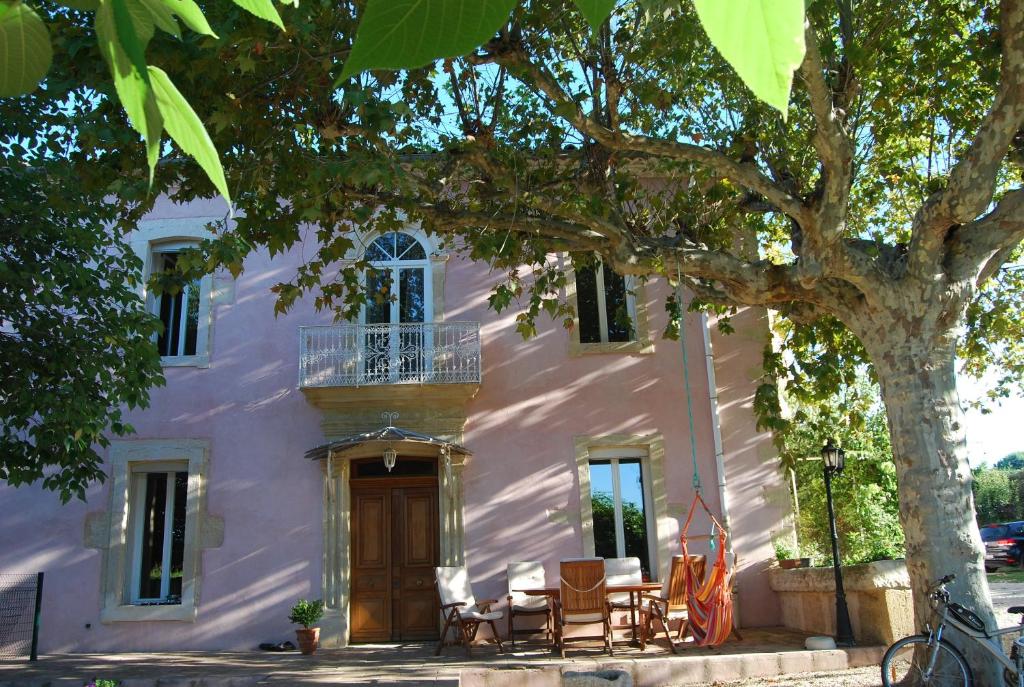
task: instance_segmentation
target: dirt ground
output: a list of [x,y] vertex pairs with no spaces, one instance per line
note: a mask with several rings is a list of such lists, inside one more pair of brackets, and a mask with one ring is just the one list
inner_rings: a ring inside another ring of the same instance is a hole
[[788,687],[881,687],[881,681],[878,667],[870,667],[838,672],[830,672],[812,673],[764,678],[753,678],[737,682],[722,683],[718,682],[714,683],[714,687],[761,687],[778,685]]

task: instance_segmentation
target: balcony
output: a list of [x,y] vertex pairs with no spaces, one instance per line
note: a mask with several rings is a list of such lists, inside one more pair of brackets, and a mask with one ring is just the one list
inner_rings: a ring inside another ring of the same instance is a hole
[[299,387],[316,406],[337,408],[377,401],[384,405],[391,403],[399,406],[439,398],[450,400],[471,398],[478,390],[481,379],[480,326],[478,322],[429,322],[393,324],[350,324],[300,327]]

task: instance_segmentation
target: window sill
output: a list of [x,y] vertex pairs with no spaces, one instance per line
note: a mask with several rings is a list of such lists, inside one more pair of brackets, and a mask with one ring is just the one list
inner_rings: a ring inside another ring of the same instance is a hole
[[176,605],[123,605],[110,608],[104,608],[101,612],[100,620],[104,623],[142,621],[167,621],[194,622],[197,614],[195,606],[190,604],[178,604]]
[[654,341],[645,340],[622,342],[592,343],[581,343],[575,340],[570,340],[569,349],[569,355],[573,357],[604,354],[618,354],[649,355],[654,353]]
[[210,364],[208,355],[193,355],[189,356],[161,356],[161,363],[162,367],[187,367],[208,368]]

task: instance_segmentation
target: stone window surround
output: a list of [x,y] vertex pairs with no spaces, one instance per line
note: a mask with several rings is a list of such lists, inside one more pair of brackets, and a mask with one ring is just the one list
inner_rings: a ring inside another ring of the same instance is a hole
[[[223,220],[221,216],[209,216],[167,219],[141,220],[130,236],[130,246],[143,263],[143,281],[140,287],[140,293],[151,312],[154,307],[154,297],[148,288],[148,280],[154,268],[153,259],[163,243],[195,242],[214,237],[207,228],[208,224]],[[181,356],[161,356],[161,364],[165,367],[209,367],[213,325],[214,277],[208,274],[200,279],[199,323],[195,355]]]
[[649,521],[653,529],[654,545],[653,550],[654,558],[651,562],[652,572],[657,571],[659,579],[666,579],[670,557],[668,552],[672,550],[672,533],[674,522],[669,516],[664,474],[665,447],[663,436],[659,433],[645,435],[634,435],[618,434],[599,436],[579,436],[574,439],[575,458],[578,477],[581,530],[584,557],[595,557],[595,547],[589,466],[592,451],[606,452],[613,449],[622,448],[644,451],[647,457],[641,458],[646,490],[651,498]]
[[[209,448],[208,441],[195,439],[168,439],[164,440],[135,440],[111,442],[108,461],[110,492],[109,512],[105,514],[109,524],[103,565],[101,623],[129,621],[195,621],[199,588],[200,552],[207,545],[220,545],[203,536],[206,516],[206,488]],[[135,605],[128,603],[131,556],[129,516],[133,464],[182,462],[187,464],[188,478],[181,604],[173,605]]]
[[626,277],[627,289],[631,292],[634,303],[634,316],[635,340],[623,342],[581,343],[580,338],[580,328],[575,271],[569,266],[565,271],[566,279],[566,301],[573,309],[573,326],[569,333],[569,355],[573,357],[595,354],[639,354],[646,355],[654,353],[654,345],[648,321],[646,289],[642,282],[634,277]]

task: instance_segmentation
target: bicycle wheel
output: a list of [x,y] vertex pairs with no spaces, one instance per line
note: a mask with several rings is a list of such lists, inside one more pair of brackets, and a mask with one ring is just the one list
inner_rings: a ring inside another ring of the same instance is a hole
[[881,662],[881,674],[883,687],[917,687],[921,686],[950,687],[971,687],[973,681],[970,668],[959,651],[945,640],[940,641],[935,648],[936,654],[934,664],[929,675],[925,676],[930,660],[932,650],[925,635],[915,635],[899,640],[888,649]]

